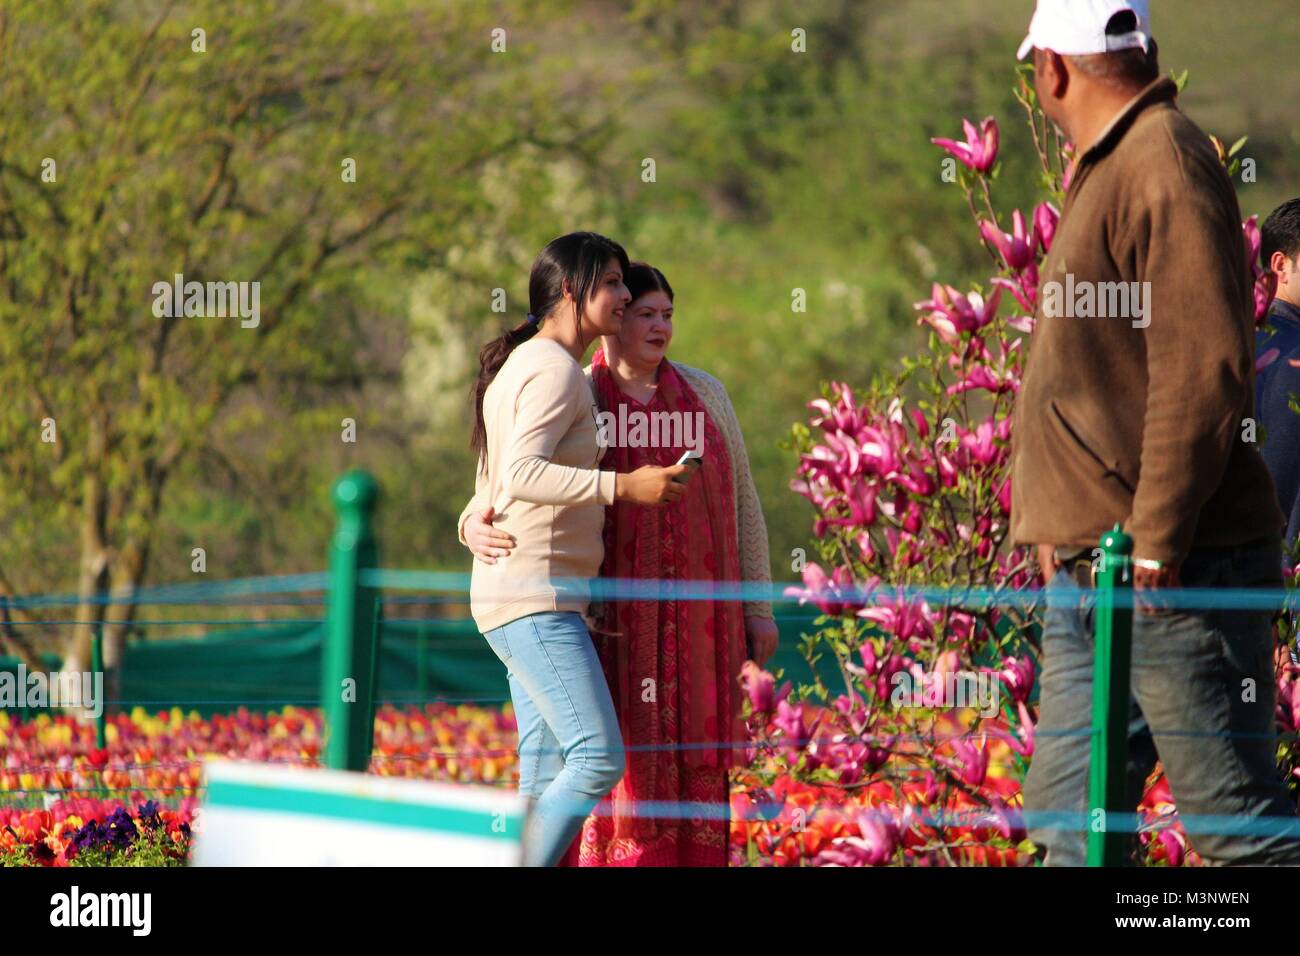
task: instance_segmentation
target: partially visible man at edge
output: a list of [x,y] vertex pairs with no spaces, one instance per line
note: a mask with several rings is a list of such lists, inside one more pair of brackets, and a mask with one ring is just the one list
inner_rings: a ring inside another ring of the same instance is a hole
[[1291,363],[1300,363],[1300,198],[1293,199],[1274,210],[1261,227],[1261,265],[1276,278],[1276,297],[1271,306],[1267,322],[1270,327],[1257,334],[1257,353],[1261,356],[1276,348],[1280,354],[1257,374],[1256,410],[1264,435],[1261,451],[1277,489],[1280,507],[1287,518],[1285,543],[1294,546],[1300,533],[1300,415],[1291,409],[1292,396],[1300,400],[1300,368]]
[[1140,604],[1134,621],[1132,653],[1133,731],[1129,787],[1134,808],[1157,753],[1182,817],[1270,818],[1262,833],[1193,832],[1192,847],[1212,864],[1300,864],[1293,805],[1275,764],[1271,612],[1165,607],[1172,588],[1281,588],[1280,513],[1265,464],[1254,446],[1242,441],[1243,422],[1253,416],[1253,293],[1235,192],[1207,136],[1175,106],[1176,84],[1160,75],[1146,0],[1041,0],[1019,57],[1033,50],[1037,94],[1046,114],[1078,148],[1078,159],[1041,281],[1047,284],[1147,283],[1144,314],[1083,318],[1040,312],[1013,427],[1012,539],[1036,547],[1048,588],[1037,748],[1023,788],[1028,830],[1051,866],[1085,863],[1093,636],[1092,553],[1103,533],[1119,521],[1134,540],[1134,584]]

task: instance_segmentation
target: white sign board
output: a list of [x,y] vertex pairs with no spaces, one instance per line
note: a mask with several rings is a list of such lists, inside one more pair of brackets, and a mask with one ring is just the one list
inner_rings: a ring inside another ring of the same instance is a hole
[[437,783],[340,771],[225,761],[205,762],[207,794],[197,824],[193,861],[196,866],[515,866],[522,863],[522,832],[526,805],[515,789]]

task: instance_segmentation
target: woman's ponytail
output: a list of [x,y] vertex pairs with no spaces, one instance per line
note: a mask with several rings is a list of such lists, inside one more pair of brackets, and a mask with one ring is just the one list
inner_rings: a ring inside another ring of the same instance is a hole
[[485,470],[487,457],[486,448],[486,431],[483,414],[484,397],[488,387],[515,348],[535,335],[541,325],[530,312],[524,323],[507,331],[484,346],[479,352],[480,368],[474,387],[475,423],[471,434],[470,447],[477,454]]
[[530,313],[525,323],[506,332],[486,345],[480,352],[480,369],[473,390],[475,420],[470,440],[470,448],[478,454],[481,471],[487,472],[487,439],[483,411],[484,397],[489,386],[516,347],[534,336],[543,320],[547,318],[563,300],[567,290],[575,303],[577,319],[580,325],[588,300],[593,294],[611,259],[617,260],[626,275],[629,268],[628,258],[622,245],[594,232],[575,232],[553,240],[541,251],[531,269],[529,284]]

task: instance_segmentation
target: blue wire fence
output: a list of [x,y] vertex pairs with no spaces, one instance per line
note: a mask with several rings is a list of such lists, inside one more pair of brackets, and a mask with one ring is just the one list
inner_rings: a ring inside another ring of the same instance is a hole
[[[322,658],[320,683],[305,679],[284,690],[274,704],[315,708],[326,702],[323,718],[336,750],[323,753],[326,764],[354,769],[465,756],[465,748],[428,747],[417,754],[372,754],[375,705],[459,704],[498,705],[508,699],[503,678],[493,693],[448,693],[423,666],[430,655],[469,650],[500,675],[502,669],[464,614],[472,577],[467,573],[378,568],[368,519],[376,491],[364,475],[348,501],[339,492],[351,475],[335,488],[340,515],[329,571],[152,586],[127,595],[58,594],[0,598],[0,617],[11,629],[127,625],[136,633],[195,627],[210,632],[209,640],[237,634],[219,645],[226,651],[256,652],[286,635],[301,640],[304,655]],[[827,600],[852,613],[884,599],[905,605],[920,602],[975,611],[1009,607],[1033,617],[1056,599],[1048,591],[914,586],[836,589],[832,594],[810,594],[801,583],[674,581],[634,579],[554,581],[557,591],[588,595],[595,601],[770,601],[777,610],[784,657],[775,662],[812,679],[820,676],[792,652],[800,633],[815,631],[826,619],[800,604]],[[1110,833],[1092,841],[1090,862],[1115,863],[1121,858],[1123,837],[1146,826],[1123,800],[1123,762],[1127,752],[1128,649],[1137,592],[1124,584],[1126,553],[1104,549],[1111,564],[1098,589],[1098,636],[1108,631],[1098,650],[1094,727],[1079,732],[1093,738],[1093,778],[1089,805],[1107,807]],[[1184,589],[1161,593],[1170,610],[1268,610],[1295,618],[1296,592],[1290,589]],[[259,686],[224,672],[208,676],[202,686],[225,694],[103,699],[105,711],[118,715],[134,707],[258,707],[266,699],[245,695]],[[201,787],[151,786],[133,783],[128,787],[22,787],[0,795],[10,805],[68,795],[201,792]],[[175,608],[322,608],[322,615],[260,619],[249,616],[123,616],[113,611],[124,606],[139,610]],[[417,681],[414,691],[383,694],[381,645],[388,651],[415,644]],[[1182,818],[1187,832],[1300,833],[1295,820],[1264,818],[1214,820]],[[330,708],[326,690],[341,672],[367,675],[358,708]],[[652,808],[655,817],[725,815],[727,807],[679,805]],[[114,763],[113,771],[131,773],[192,767],[194,760]],[[628,751],[722,747],[720,741],[630,746]],[[842,741],[892,747],[900,735],[848,735]],[[385,619],[384,610],[438,608],[439,616]],[[1039,823],[1087,827],[1075,814],[1039,814]],[[104,608],[104,616],[85,622],[60,610],[90,606]],[[509,758],[514,750],[474,747],[473,756]],[[25,774],[68,770],[63,765],[21,767]],[[201,656],[205,641],[172,641]],[[944,736],[931,731],[915,738],[935,742]],[[0,775],[5,772],[6,749],[0,746]],[[11,610],[39,617],[17,621]],[[146,639],[132,648],[169,643]],[[1198,731],[1160,731],[1166,734],[1198,735]],[[102,719],[98,746],[105,745]],[[490,785],[510,786],[508,778]],[[800,747],[812,741],[788,740]]]

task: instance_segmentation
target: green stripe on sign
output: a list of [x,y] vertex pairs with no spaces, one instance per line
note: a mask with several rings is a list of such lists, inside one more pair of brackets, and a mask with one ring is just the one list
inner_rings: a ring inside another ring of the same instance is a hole
[[[484,838],[517,841],[521,839],[521,818],[506,813],[502,818],[487,812],[422,804],[394,802],[298,789],[264,787],[224,781],[212,781],[208,788],[208,804],[304,815],[337,818]],[[492,826],[497,819],[503,819],[504,829]]]

